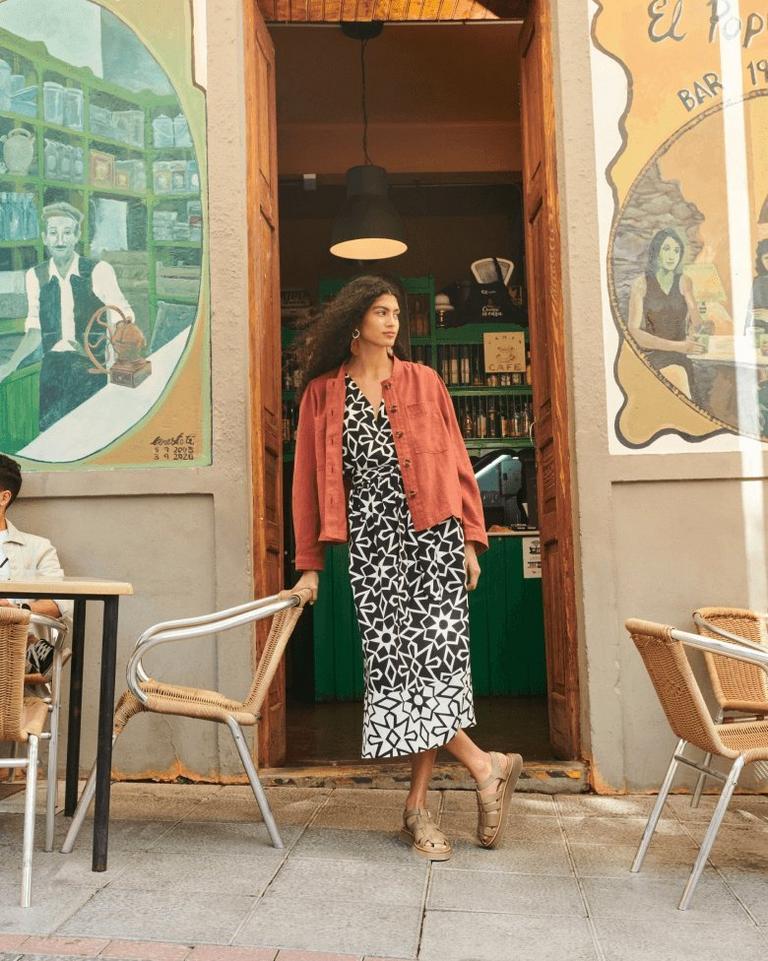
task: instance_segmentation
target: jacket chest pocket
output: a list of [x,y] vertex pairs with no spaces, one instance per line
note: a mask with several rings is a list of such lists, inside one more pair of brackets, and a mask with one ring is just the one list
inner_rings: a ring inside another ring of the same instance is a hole
[[441,453],[448,449],[449,441],[447,428],[440,412],[435,403],[419,402],[407,405],[407,411],[410,428],[412,447],[415,453]]

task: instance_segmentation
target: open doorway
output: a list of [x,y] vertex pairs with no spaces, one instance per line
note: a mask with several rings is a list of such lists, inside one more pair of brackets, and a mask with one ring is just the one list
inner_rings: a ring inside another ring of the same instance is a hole
[[[478,459],[498,448],[519,464],[529,456],[525,511],[513,518],[490,510],[486,522],[503,527],[533,518],[542,532],[538,547],[514,558],[497,549],[497,567],[484,563],[485,585],[505,589],[485,602],[475,621],[497,635],[472,661],[477,685],[485,661],[488,707],[479,711],[479,738],[502,736],[529,739],[521,748],[532,758],[580,756],[578,683],[567,404],[564,363],[549,11],[547,0],[530,0],[526,22],[408,26],[392,22],[372,45],[368,69],[369,152],[373,162],[388,168],[392,198],[409,226],[409,250],[404,256],[372,266],[400,275],[407,287],[413,359],[434,365],[449,384],[471,456]],[[289,498],[292,421],[290,371],[283,370],[284,384],[274,383],[281,317],[276,296],[267,295],[280,263],[285,320],[332,294],[358,265],[333,258],[328,251],[332,219],[342,200],[344,170],[361,162],[359,48],[335,26],[265,26],[254,4],[246,12],[246,61],[249,92],[251,311],[254,518],[268,516],[271,524],[254,535],[256,585],[293,580]],[[302,619],[284,675],[278,676],[258,738],[261,762],[358,760],[361,665],[349,594],[344,598],[344,556],[330,556],[328,567],[340,590],[324,618]],[[474,380],[476,357],[484,377],[483,331],[441,329],[434,297],[467,277],[473,259],[504,256],[515,265],[509,282],[531,362],[522,382]],[[530,571],[541,561],[540,599],[532,602]],[[524,623],[519,611],[526,606],[539,612],[539,630]],[[285,569],[276,573],[274,546],[283,540]],[[530,687],[521,691],[518,681],[527,658]],[[337,730],[350,731],[350,738],[332,746]],[[285,527],[275,531],[281,503]],[[511,548],[514,538],[492,530]],[[285,472],[275,470],[280,451]]]

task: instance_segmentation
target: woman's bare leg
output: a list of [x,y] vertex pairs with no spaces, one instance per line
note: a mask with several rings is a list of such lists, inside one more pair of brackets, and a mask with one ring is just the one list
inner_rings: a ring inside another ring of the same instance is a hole
[[[461,730],[445,745],[446,749],[464,766],[475,780],[480,783],[490,775],[492,770],[491,757],[489,753],[484,751],[475,744],[465,731]],[[480,793],[492,795],[497,787],[499,781],[495,781]],[[505,765],[510,762],[505,761]]]
[[427,792],[438,750],[433,749],[411,755],[411,783],[409,793],[406,800],[406,809],[426,808]]

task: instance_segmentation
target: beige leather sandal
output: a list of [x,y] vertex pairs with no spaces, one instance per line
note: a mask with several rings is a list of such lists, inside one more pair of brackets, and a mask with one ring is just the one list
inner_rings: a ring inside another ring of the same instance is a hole
[[[490,774],[483,782],[478,784],[477,794],[478,808],[478,821],[477,834],[482,846],[486,848],[495,848],[501,843],[505,829],[510,802],[523,766],[523,757],[518,754],[509,754],[503,755],[497,752],[490,752],[492,769]],[[495,781],[499,781],[497,789],[492,795],[482,795],[481,792],[491,786]],[[502,773],[500,758],[507,758],[506,770]]]
[[419,854],[433,861],[444,861],[450,859],[453,853],[451,845],[443,833],[432,820],[430,812],[426,809],[418,808],[414,809],[406,809],[404,813],[404,825],[401,831],[401,838],[411,844],[413,850]]

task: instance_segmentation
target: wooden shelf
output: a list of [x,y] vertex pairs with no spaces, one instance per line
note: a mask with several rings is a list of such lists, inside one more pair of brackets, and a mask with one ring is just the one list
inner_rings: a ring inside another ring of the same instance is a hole
[[522,395],[532,395],[532,388],[530,385],[518,385],[499,387],[495,387],[480,385],[476,386],[456,385],[446,385],[449,392],[452,396],[464,396],[507,395],[511,394]]
[[534,446],[529,437],[525,436],[524,437],[508,438],[464,438],[465,444],[468,450],[476,449],[510,448],[530,448]]

